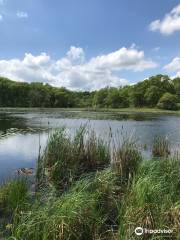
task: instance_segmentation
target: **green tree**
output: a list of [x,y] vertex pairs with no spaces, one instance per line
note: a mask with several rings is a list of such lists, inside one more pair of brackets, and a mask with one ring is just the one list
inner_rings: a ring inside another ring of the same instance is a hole
[[145,95],[145,100],[147,105],[151,107],[152,107],[156,106],[159,100],[163,93],[162,94],[162,90],[158,87],[153,85],[154,86],[151,86],[146,90]]
[[177,98],[176,96],[171,94],[167,92],[167,93],[164,94],[160,99],[157,105],[158,108],[163,109],[172,110],[176,110],[178,109],[177,102]]
[[108,90],[110,89],[106,88],[103,88],[96,92],[93,100],[93,106],[98,107],[107,107],[107,102]]

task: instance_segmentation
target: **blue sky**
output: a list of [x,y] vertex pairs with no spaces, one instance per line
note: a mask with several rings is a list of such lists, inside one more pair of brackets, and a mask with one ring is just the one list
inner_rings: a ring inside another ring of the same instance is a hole
[[32,82],[37,81],[47,82],[55,86],[64,86],[71,89],[91,90],[107,86],[118,86],[122,84],[133,83],[152,75],[160,73],[167,74],[171,76],[180,76],[180,2],[176,0],[167,1],[161,0],[153,0],[149,1],[139,0],[55,0],[0,0],[0,75],[8,77],[15,80]]

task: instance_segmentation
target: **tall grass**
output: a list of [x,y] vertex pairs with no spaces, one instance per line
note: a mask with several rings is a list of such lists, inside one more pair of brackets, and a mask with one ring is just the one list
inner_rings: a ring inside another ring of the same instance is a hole
[[[105,142],[99,137],[97,137],[94,131],[82,127],[76,131],[75,136],[70,136],[64,127],[57,131],[50,136],[47,146],[43,153],[39,158],[37,172],[37,182],[39,187],[33,202],[28,199],[26,184],[16,182],[10,183],[0,189],[0,210],[4,215],[9,216],[8,208],[10,211],[11,221],[9,218],[6,224],[10,223],[9,234],[13,239],[20,240],[24,239],[29,240],[122,240],[137,239],[134,233],[135,227],[141,226],[150,229],[173,229],[173,234],[170,239],[178,239],[178,230],[180,226],[179,220],[180,212],[180,179],[180,162],[179,157],[172,157],[163,153],[169,151],[169,147],[164,140],[160,141],[155,141],[154,148],[158,154],[151,160],[143,161],[137,145],[131,138],[124,138],[122,143],[113,148],[113,153],[111,152],[109,142]],[[164,236],[157,236],[144,235],[142,239],[164,239]]]
[[80,127],[77,131],[74,137],[69,136],[66,130],[67,129],[63,128],[53,133],[50,137],[46,148],[43,154],[39,160],[37,174],[37,179],[40,185],[45,181],[52,184],[57,188],[59,192],[63,192],[69,188],[82,174],[102,169],[110,164],[110,152],[108,147],[108,143],[105,143],[101,138],[97,137],[94,131],[87,131],[85,127]]
[[12,222],[16,222],[18,214],[23,210],[25,210],[27,207],[29,200],[28,190],[28,186],[26,180],[22,179],[16,179],[4,184],[4,185],[0,187],[0,223],[1,221],[0,228],[0,237],[3,231],[3,234],[6,234],[12,226]]
[[[66,239],[74,240],[107,239],[112,234],[111,227],[112,229],[112,224],[110,216],[113,217],[114,224],[118,225],[116,221],[118,218],[117,204],[114,200],[115,196],[116,180],[117,182],[116,175],[108,169],[101,172],[91,174],[81,179],[66,193],[65,193],[60,197],[55,197],[52,199],[46,199],[46,202],[42,202],[37,204],[29,211],[23,214],[19,223],[14,230],[13,235],[16,239],[36,240],[53,239],[63,240]],[[112,214],[116,207],[116,218]]]
[[[180,182],[180,161],[175,159],[168,159],[161,161],[153,160],[144,162],[140,167],[137,174],[132,183],[125,196],[121,206],[120,217],[121,217],[120,224],[120,238],[124,239],[128,239],[128,235],[132,239],[136,239],[134,233],[135,227],[141,227],[149,229],[172,229],[174,234],[170,239],[176,239],[177,233],[180,226],[180,223],[177,216],[180,216],[180,207],[179,203],[180,197],[180,188],[179,190]],[[164,235],[156,239],[163,239]],[[151,239],[155,239],[149,237]]]
[[142,161],[142,157],[140,152],[136,143],[133,139],[127,137],[125,138],[124,138],[123,142],[116,147],[115,146],[113,151],[112,166],[113,168],[121,178],[122,183],[123,182],[126,182],[131,179],[136,172],[141,161]]
[[160,136],[156,136],[153,143],[152,153],[153,157],[165,157],[165,158],[169,156],[170,154],[170,147],[169,142],[167,138],[168,137]]

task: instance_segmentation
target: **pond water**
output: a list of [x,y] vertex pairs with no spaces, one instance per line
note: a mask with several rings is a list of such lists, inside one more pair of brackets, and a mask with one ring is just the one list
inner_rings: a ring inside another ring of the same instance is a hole
[[138,141],[141,146],[148,146],[147,150],[143,150],[143,154],[150,156],[150,150],[154,137],[158,135],[161,136],[167,136],[171,143],[172,148],[175,150],[180,147],[180,116],[176,115],[166,115],[143,113],[110,113],[75,111],[63,111],[59,109],[31,110],[33,109],[26,110],[11,109],[7,110],[0,110],[0,179],[1,181],[14,174],[15,170],[22,167],[35,167],[36,162],[39,150],[39,144],[43,148],[46,144],[49,133],[53,130],[62,126],[66,126],[70,133],[72,133],[83,124],[87,124],[96,131],[97,135],[101,135],[104,139],[108,139],[110,128],[113,133],[117,135],[117,132],[122,133],[117,137],[122,138],[123,135],[134,136]]

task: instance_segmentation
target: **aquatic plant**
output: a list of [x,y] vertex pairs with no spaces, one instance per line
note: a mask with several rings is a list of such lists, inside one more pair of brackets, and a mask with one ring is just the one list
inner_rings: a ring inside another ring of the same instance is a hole
[[117,225],[116,219],[118,219],[118,215],[115,218],[114,213],[116,208],[116,215],[118,212],[116,201],[113,201],[116,195],[117,187],[115,183],[117,180],[117,176],[109,169],[100,172],[89,174],[76,182],[76,184],[60,197],[47,198],[45,202],[39,202],[32,207],[30,211],[24,212],[21,216],[20,222],[16,226],[12,234],[17,239],[35,240],[52,239],[66,239],[79,240],[88,239],[86,240],[95,239],[105,239],[112,234],[112,224],[111,220]]
[[[120,239],[128,239],[128,236],[131,236],[131,239],[136,239],[135,236],[134,231],[136,227],[141,227],[149,229],[172,229],[174,234],[173,233],[172,239],[176,239],[177,234],[180,224],[177,220],[180,210],[178,202],[180,198],[180,191],[179,186],[180,182],[179,178],[180,168],[180,161],[173,159],[165,159],[162,161],[152,160],[144,162],[140,167],[136,176],[133,180],[132,184],[127,191],[121,204],[121,208],[119,216],[120,218],[120,224],[119,229]],[[159,239],[164,239],[162,235]]]
[[153,157],[165,157],[165,158],[169,156],[170,154],[170,145],[167,137],[160,136],[156,136],[153,142],[152,153]]
[[66,190],[71,186],[73,182],[79,178],[82,174],[102,169],[110,164],[110,152],[107,144],[99,137],[97,137],[93,131],[88,130],[83,126],[78,129],[74,137],[68,136],[66,129],[62,128],[51,135],[48,142],[47,146],[44,152],[40,158],[38,163],[37,178],[40,186],[44,182],[54,184],[60,193]]
[[136,172],[139,165],[142,160],[142,157],[137,145],[136,141],[135,141],[132,139],[127,137],[123,139],[122,143],[115,147],[114,147],[113,151],[112,166],[114,170],[118,173],[121,178],[122,182],[126,182],[131,179],[133,174]]
[[[178,154],[175,156],[163,155],[165,149],[169,149],[166,144],[159,144],[159,141],[155,142],[153,146],[157,146],[158,157],[148,160],[143,161],[137,144],[132,138],[124,138],[122,143],[114,145],[112,153],[110,150],[110,144],[105,142],[92,131],[82,127],[71,137],[64,128],[57,131],[50,136],[47,146],[43,153],[39,157],[36,177],[39,186],[32,202],[27,195],[27,185],[20,179],[5,185],[0,190],[0,213],[7,218],[3,228],[8,230],[3,230],[3,236],[7,235],[14,239],[19,240],[23,239],[30,240],[67,240],[103,240],[136,239],[134,232],[135,227],[140,226],[149,229],[173,229],[172,239],[178,239],[178,230],[180,226],[179,220],[180,204],[179,205],[180,193],[179,187],[180,160]],[[154,236],[144,235],[144,239],[154,239]],[[163,239],[164,236],[159,236],[155,239]]]
[[12,226],[13,221],[15,223],[19,214],[22,210],[24,211],[27,207],[29,199],[28,188],[28,187],[27,183],[25,179],[22,179],[18,178],[20,179],[15,179],[10,181],[6,183],[0,187],[0,220],[1,224],[0,225],[0,237],[2,233],[5,234],[9,231]]

